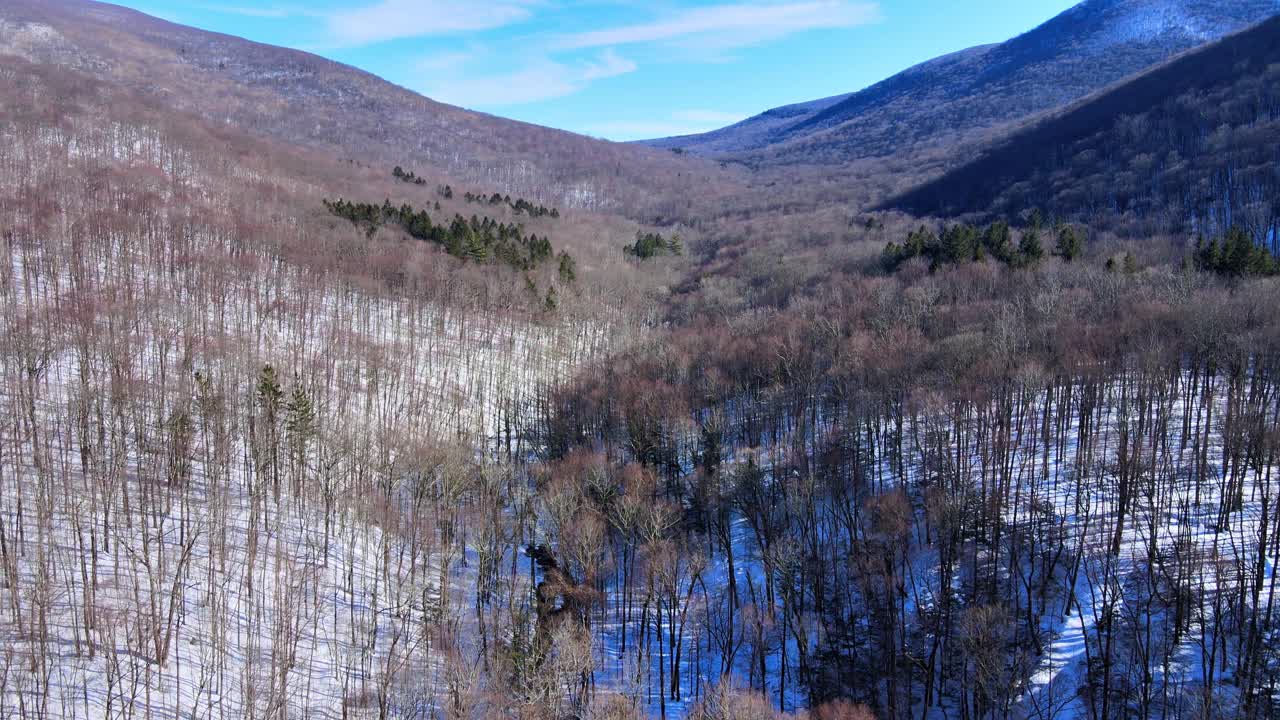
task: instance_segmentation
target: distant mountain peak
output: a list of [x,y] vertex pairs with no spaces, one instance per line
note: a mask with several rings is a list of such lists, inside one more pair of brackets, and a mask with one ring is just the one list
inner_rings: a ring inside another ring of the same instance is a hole
[[698,154],[745,159],[755,167],[795,163],[841,164],[861,158],[894,155],[917,146],[952,142],[1065,105],[1188,50],[1256,24],[1280,12],[1280,0],[1086,0],[1041,25],[1002,44],[978,47],[926,61],[856,93],[767,111],[737,125],[701,135],[647,141],[656,147],[677,147]]
[[1201,44],[1218,38],[1252,24],[1280,11],[1280,0],[1229,0],[1225,2],[1205,2],[1201,0],[1086,0],[1038,28],[1058,30],[1081,37],[1079,48],[1099,53],[1116,46],[1135,43],[1167,42]]

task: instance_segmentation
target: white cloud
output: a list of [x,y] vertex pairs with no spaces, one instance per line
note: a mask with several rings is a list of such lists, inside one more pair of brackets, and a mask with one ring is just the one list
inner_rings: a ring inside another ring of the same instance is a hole
[[586,82],[627,74],[635,71],[638,67],[634,62],[620,56],[611,48],[600,55],[596,61],[588,62],[581,66],[581,79]]
[[718,48],[741,47],[803,31],[824,28],[851,27],[875,22],[879,17],[879,6],[872,2],[852,2],[848,0],[800,0],[791,2],[760,3],[756,2],[720,5],[683,10],[656,21],[613,28],[583,32],[562,38],[561,47],[575,49],[647,43],[697,37],[699,41]]
[[[474,76],[464,76],[459,74],[433,81],[429,79],[421,84],[426,94],[440,101],[467,107],[491,108],[524,104],[562,97],[581,91],[593,82],[634,72],[639,66],[611,50],[606,50],[593,60],[574,64],[562,63],[545,58],[523,63],[521,69],[508,73]],[[441,69],[436,58],[430,58],[420,68],[428,71],[434,62],[436,69]]]
[[327,16],[326,23],[330,35],[339,45],[360,46],[396,39],[487,30],[525,21],[531,14],[531,0],[492,0],[487,2],[462,0],[383,0],[373,5],[335,12]]

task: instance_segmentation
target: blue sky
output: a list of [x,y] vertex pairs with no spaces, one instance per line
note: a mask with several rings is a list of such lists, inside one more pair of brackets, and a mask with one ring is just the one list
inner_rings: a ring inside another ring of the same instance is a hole
[[364,69],[435,99],[514,118],[618,141],[706,131],[780,105],[858,90],[921,61],[974,45],[1001,41],[1030,29],[1076,3],[1072,0],[438,0],[115,0],[121,4],[180,23],[314,52]]

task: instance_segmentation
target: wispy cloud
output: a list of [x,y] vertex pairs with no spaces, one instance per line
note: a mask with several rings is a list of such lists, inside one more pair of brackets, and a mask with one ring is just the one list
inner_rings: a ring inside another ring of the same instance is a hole
[[[512,72],[479,76],[455,73],[440,79],[427,79],[419,84],[426,94],[440,101],[472,108],[493,108],[530,103],[562,97],[581,91],[593,82],[634,72],[638,65],[609,49],[590,61],[575,63],[565,63],[543,58],[521,63],[521,69]],[[418,66],[423,71],[440,70],[457,66],[465,62],[465,57],[436,56],[425,60]]]
[[658,20],[624,26],[583,32],[561,38],[560,47],[567,49],[576,49],[660,42],[696,37],[718,48],[742,47],[804,31],[825,28],[851,27],[875,22],[880,17],[878,5],[872,2],[852,2],[848,0],[803,0],[795,2],[752,2],[694,8],[676,12]]
[[[396,79],[442,101],[480,109],[495,109],[564,97],[582,91],[596,82],[638,71],[637,63],[619,53],[618,49],[648,65],[670,65],[679,61],[726,62],[734,59],[728,51],[819,28],[851,27],[879,20],[877,0],[718,0],[690,7],[664,3],[657,8],[630,0],[345,0],[338,6],[326,3],[303,4],[307,0],[196,0],[202,10],[267,19],[300,20],[310,41],[296,47],[322,53],[374,46],[396,40],[421,39],[422,51],[437,53],[422,58]],[[606,135],[649,136],[700,132],[739,121],[737,114],[711,111],[680,111],[648,123],[601,125],[589,129]],[[572,11],[579,32],[565,31],[559,24],[571,9],[621,3],[631,4],[634,22],[609,26],[598,13]]]
[[531,6],[536,3],[531,0],[491,0],[487,2],[471,0],[382,0],[375,4],[357,8],[337,11],[327,16],[326,23],[329,34],[339,44],[351,46],[365,45],[397,39],[487,30],[509,25],[527,20],[532,14]]

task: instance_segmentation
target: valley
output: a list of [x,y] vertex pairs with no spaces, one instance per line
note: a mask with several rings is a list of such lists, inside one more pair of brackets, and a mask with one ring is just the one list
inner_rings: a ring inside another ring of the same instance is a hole
[[1090,0],[1009,42],[942,57],[865,90],[781,108],[709,135],[617,144],[448,106],[322,57],[197,30],[89,0],[0,0],[0,719],[452,718],[774,720],[1268,718],[1279,712],[1280,394],[1274,72],[1280,7],[1262,1]]

